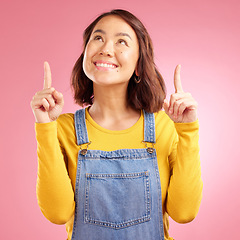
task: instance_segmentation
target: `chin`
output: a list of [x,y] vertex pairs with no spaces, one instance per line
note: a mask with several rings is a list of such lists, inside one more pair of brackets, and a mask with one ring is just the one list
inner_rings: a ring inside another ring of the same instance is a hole
[[111,86],[115,86],[128,85],[128,81],[123,81],[113,80],[112,78],[108,79],[109,78],[105,78],[103,79],[96,79],[92,80],[94,84],[101,86],[109,87]]

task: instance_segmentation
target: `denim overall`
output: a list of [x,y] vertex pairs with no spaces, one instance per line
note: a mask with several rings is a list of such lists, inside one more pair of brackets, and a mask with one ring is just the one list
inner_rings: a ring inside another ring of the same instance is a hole
[[75,199],[76,204],[75,209],[75,216],[72,236],[72,240],[158,240],[164,240],[162,211],[161,187],[158,167],[157,163],[156,150],[152,147],[147,147],[150,143],[152,146],[155,142],[155,128],[154,115],[144,112],[144,142],[147,148],[139,149],[122,149],[113,151],[87,150],[89,142],[85,119],[85,108],[75,112],[75,126],[78,146],[80,144],[80,150],[78,156],[78,161],[76,178]]

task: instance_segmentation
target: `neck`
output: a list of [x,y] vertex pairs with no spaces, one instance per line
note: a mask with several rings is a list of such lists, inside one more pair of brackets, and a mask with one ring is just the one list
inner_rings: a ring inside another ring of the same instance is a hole
[[137,121],[140,116],[140,111],[133,109],[127,105],[127,85],[125,86],[108,87],[104,87],[97,85],[99,86],[94,86],[94,102],[90,108],[89,113],[95,122],[96,122],[101,126],[108,129],[115,130],[120,130],[125,129],[133,125]]

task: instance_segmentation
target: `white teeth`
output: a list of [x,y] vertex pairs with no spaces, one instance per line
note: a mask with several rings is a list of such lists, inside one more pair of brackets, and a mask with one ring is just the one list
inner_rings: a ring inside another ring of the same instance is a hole
[[111,68],[115,68],[115,65],[103,63],[96,63],[96,66],[101,67]]

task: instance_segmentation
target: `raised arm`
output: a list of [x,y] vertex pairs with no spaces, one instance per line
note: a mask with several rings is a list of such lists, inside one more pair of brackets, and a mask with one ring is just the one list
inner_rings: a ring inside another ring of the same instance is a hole
[[183,90],[180,78],[180,66],[178,65],[175,70],[174,79],[175,93],[171,95],[169,103],[166,99],[164,103],[164,108],[169,117],[174,121],[177,134],[175,140],[169,159],[171,170],[171,174],[167,197],[166,208],[169,215],[177,222],[184,223],[192,221],[198,212],[202,196],[202,185],[199,150],[199,125],[197,119],[197,104],[190,93],[185,93]]
[[62,94],[56,91],[52,86],[51,71],[48,63],[44,62],[44,88],[35,94],[31,103],[32,108],[36,121],[35,127],[36,131],[38,162],[37,192],[38,204],[45,217],[52,222],[58,224],[65,224],[73,215],[75,206],[74,199],[74,194],[70,179],[67,171],[66,164],[67,159],[64,153],[64,149],[61,148],[58,138],[57,125],[57,121],[55,121],[61,113],[63,106],[63,98]]

